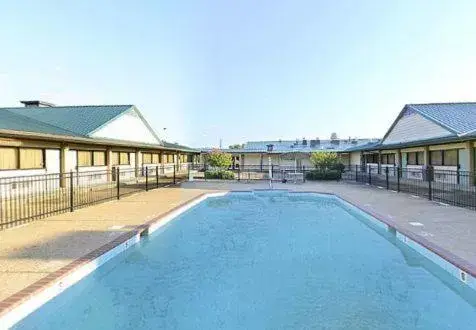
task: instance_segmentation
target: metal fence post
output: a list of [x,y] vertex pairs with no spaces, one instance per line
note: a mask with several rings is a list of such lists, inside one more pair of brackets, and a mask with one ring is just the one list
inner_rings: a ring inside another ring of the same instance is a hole
[[360,166],[356,164],[355,167],[355,181],[358,182],[358,166]]
[[160,187],[159,186],[159,168],[157,164],[156,169],[156,188]]
[[148,168],[146,165],[145,169],[146,173],[145,171],[145,191],[148,191]]
[[238,181],[242,180],[241,179],[241,166],[239,166],[238,169]]
[[176,184],[176,168],[174,163],[173,168],[173,184]]
[[400,192],[400,182],[401,172],[401,168],[399,167],[397,167],[397,192]]
[[460,184],[460,175],[461,165],[458,164],[457,166],[456,175],[456,180],[457,184]]
[[389,187],[389,171],[388,167],[385,167],[386,183],[386,188],[388,191]]
[[303,166],[303,170],[302,168],[303,176],[303,182],[306,182],[306,169],[304,165]]
[[70,212],[73,212],[74,210],[74,184],[73,171],[70,171]]
[[371,171],[372,167],[370,165],[369,168],[368,175],[369,173],[368,178],[368,184],[371,185]]
[[426,174],[428,181],[428,196],[429,200],[432,200],[432,179],[433,181],[432,174],[432,170],[431,166],[428,166],[426,169]]
[[121,168],[117,167],[116,172],[116,182],[117,196],[118,201],[120,198],[120,169]]

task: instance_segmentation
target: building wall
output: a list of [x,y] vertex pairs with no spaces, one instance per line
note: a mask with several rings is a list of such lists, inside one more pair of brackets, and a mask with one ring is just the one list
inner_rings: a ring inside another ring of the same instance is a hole
[[382,143],[383,145],[395,143],[400,143],[435,138],[450,136],[452,133],[415,112],[407,111],[399,120]]
[[90,136],[94,137],[107,138],[130,141],[133,141],[145,143],[157,143],[159,142],[144,123],[137,113],[134,111],[130,111],[123,114],[95,132]]

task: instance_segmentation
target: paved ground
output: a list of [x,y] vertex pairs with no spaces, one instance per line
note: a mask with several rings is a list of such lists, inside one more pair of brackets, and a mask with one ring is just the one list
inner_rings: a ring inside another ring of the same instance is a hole
[[129,196],[117,201],[113,201],[67,213],[35,221],[23,226],[10,229],[0,232],[0,301],[75,260],[113,240],[125,232],[203,193],[203,191],[195,189],[163,188]]
[[[130,196],[119,201],[110,202],[33,222],[27,225],[0,232],[0,301],[82,256],[113,240],[123,233],[199,195],[205,191],[230,190],[269,189],[269,185],[264,182],[249,183],[203,182],[188,182],[182,184],[182,188],[163,188]],[[456,207],[445,206],[403,193],[399,194],[373,187],[343,183],[308,183],[302,184],[275,184],[274,188],[304,191],[333,192],[356,204],[362,205],[376,213],[392,219],[399,226],[451,252],[472,264],[476,264],[476,212]],[[411,222],[420,222],[422,226],[413,226]]]
[[[371,186],[348,183],[326,182],[307,182],[303,184],[288,184],[274,183],[273,188],[278,189],[288,189],[302,191],[310,191],[336,193],[354,204],[363,206],[374,213],[390,219],[400,228],[415,234],[436,245],[451,252],[458,257],[471,264],[476,266],[476,212],[468,209],[442,205],[423,198],[419,198],[406,193],[398,193]],[[269,189],[269,184],[262,182],[247,183],[201,182],[182,183],[183,188],[199,189],[229,190]]]

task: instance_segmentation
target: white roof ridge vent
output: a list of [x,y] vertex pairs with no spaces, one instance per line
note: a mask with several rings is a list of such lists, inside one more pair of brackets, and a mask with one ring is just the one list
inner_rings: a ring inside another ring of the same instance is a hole
[[55,107],[56,105],[52,103],[39,100],[27,100],[25,101],[20,101],[20,103],[24,104],[25,107]]

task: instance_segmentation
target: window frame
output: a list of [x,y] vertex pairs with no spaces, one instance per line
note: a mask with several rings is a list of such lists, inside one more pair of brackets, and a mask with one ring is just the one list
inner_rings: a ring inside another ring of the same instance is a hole
[[18,170],[20,169],[19,160],[19,147],[1,146],[0,149],[11,149],[14,151],[15,167],[13,168],[0,168],[0,171],[9,171]]
[[[446,166],[457,167],[459,164],[459,149],[442,149],[440,150],[432,150],[430,153],[430,164],[433,166]],[[448,164],[448,163],[447,159],[450,157],[446,154],[450,152],[455,152],[455,163]],[[434,155],[436,154],[439,153],[440,157],[440,162],[436,164],[434,162]]]
[[[386,165],[395,165],[395,154],[393,153],[384,153],[386,154],[381,154],[381,164]],[[392,163],[391,161],[390,163],[390,159],[393,159]]]
[[[87,167],[93,167],[93,154],[91,150],[76,150],[76,163],[78,168]],[[79,154],[82,153],[89,153],[90,155],[90,165],[80,165],[79,162]]]
[[[5,171],[26,170],[33,170],[46,169],[46,148],[34,147],[26,147],[4,146],[0,146],[0,149],[13,149],[15,152],[15,168],[1,169],[0,170],[1,171]],[[27,167],[23,168],[21,162],[21,150],[40,150],[41,152],[41,165],[38,167]]]
[[[107,166],[107,158],[106,151],[100,150],[93,150],[92,153],[92,166]],[[103,154],[104,158],[104,164],[96,164],[96,159],[95,154],[99,152]]]
[[[443,166],[444,162],[443,157],[443,150],[434,150],[430,151],[430,165],[435,166]],[[439,162],[437,163],[435,163],[435,155],[439,155]]]
[[[142,164],[153,164],[152,160],[153,156],[153,153],[145,152],[146,153],[142,153]],[[150,161],[146,161],[146,157],[151,159],[148,160]]]
[[[17,153],[17,169],[20,170],[26,170],[45,169],[46,167],[46,149],[42,148],[28,147],[19,147]],[[21,163],[21,151],[24,150],[40,150],[41,152],[41,165],[38,167],[27,167],[23,168]]]
[[[407,152],[407,165],[420,166],[424,164],[424,152],[422,151],[416,151],[414,152]],[[414,155],[415,157],[415,163],[411,163],[410,160],[410,155]]]
[[[130,165],[130,153],[128,152],[119,152],[119,165]],[[128,155],[127,156],[127,163],[122,163],[122,157],[120,157],[124,154]]]
[[[458,149],[445,149],[447,150],[442,150],[443,167],[444,166],[450,166],[457,167],[459,164],[459,153]],[[456,163],[454,164],[448,164],[447,160],[448,156],[449,155],[445,154],[449,152],[455,152],[455,159]]]

